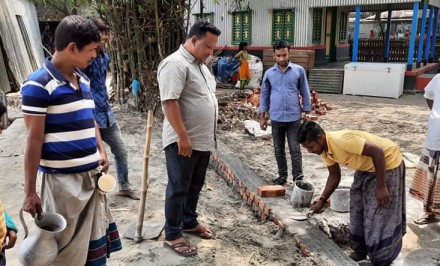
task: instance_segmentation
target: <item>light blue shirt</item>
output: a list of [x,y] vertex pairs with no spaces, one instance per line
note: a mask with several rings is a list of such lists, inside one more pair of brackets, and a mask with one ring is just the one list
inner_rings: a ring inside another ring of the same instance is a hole
[[[262,83],[262,89],[260,99],[260,111],[261,113],[269,111],[271,120],[278,122],[292,122],[300,119],[302,111],[311,111],[311,96],[306,74],[304,68],[293,63],[289,63],[285,72],[282,72],[277,64],[276,64],[265,72]],[[299,93],[303,99],[303,107],[300,105],[299,98]]]

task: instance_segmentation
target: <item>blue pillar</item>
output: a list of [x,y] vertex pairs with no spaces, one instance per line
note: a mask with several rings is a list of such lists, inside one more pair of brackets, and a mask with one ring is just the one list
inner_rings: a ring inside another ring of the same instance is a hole
[[435,14],[433,28],[433,34],[431,42],[431,49],[429,57],[429,63],[433,63],[434,62],[435,54],[435,50],[437,37],[438,21],[439,12],[439,8],[435,8]]
[[390,4],[388,7],[388,8],[387,29],[386,34],[384,57],[384,62],[388,62],[389,61],[390,45],[390,35],[391,29],[392,11]]
[[432,28],[434,13],[434,7],[431,6],[430,9],[428,22],[427,39],[426,37],[425,52],[423,58],[423,65],[426,65],[428,61],[429,52],[430,48],[430,44]]
[[354,36],[353,49],[352,58],[352,62],[357,62],[358,58],[358,53],[359,37],[360,19],[361,19],[360,14],[360,5],[356,5],[356,16],[355,21]]
[[425,34],[426,22],[426,17],[427,9],[428,5],[426,1],[424,1],[423,8],[422,17],[422,21],[419,39],[419,44],[418,51],[416,68],[420,68],[423,51],[424,38]]
[[407,66],[407,71],[411,71],[413,67],[414,55],[415,44],[417,31],[418,17],[419,6],[419,2],[415,2],[413,8],[413,13],[412,26],[411,30],[409,48]]

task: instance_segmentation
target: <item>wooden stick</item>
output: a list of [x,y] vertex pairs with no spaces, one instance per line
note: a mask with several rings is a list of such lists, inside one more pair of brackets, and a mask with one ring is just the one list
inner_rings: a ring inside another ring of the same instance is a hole
[[151,137],[152,133],[153,119],[153,111],[148,111],[147,119],[147,123],[146,140],[144,153],[143,164],[143,171],[141,189],[141,195],[137,221],[136,228],[136,232],[134,238],[134,240],[137,244],[143,240],[142,233],[143,222],[148,185],[148,166],[150,155]]

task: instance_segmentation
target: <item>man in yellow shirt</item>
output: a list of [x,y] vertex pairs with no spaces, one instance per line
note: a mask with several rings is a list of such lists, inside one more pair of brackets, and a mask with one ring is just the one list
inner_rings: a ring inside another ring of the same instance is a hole
[[374,265],[389,265],[400,253],[402,246],[402,238],[406,231],[405,178],[405,168],[403,158],[398,145],[392,141],[363,131],[346,130],[326,132],[316,123],[312,121],[306,121],[300,126],[297,136],[297,141],[311,153],[321,155],[327,166],[329,174],[325,188],[320,198],[310,207],[313,213],[321,212],[328,199],[337,187],[341,179],[341,173],[340,164],[356,170],[350,192],[350,231],[351,245],[354,251],[350,256],[356,261],[365,259],[367,254]]

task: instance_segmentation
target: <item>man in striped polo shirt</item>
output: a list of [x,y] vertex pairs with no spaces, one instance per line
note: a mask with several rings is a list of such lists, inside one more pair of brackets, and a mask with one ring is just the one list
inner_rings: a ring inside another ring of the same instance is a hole
[[[44,211],[62,214],[68,223],[66,228],[58,237],[59,254],[53,265],[63,265],[67,262],[71,265],[104,265],[110,252],[122,249],[117,229],[105,200],[105,195],[98,193],[96,185],[99,165],[105,173],[109,166],[106,153],[101,141],[99,131],[94,119],[94,102],[91,95],[88,78],[78,70],[87,67],[96,56],[96,49],[100,41],[100,32],[91,21],[79,16],[68,16],[61,21],[55,32],[55,52],[52,58],[46,59],[43,66],[29,76],[22,86],[22,108],[28,133],[24,164],[25,172],[25,198],[23,209],[33,215],[44,216]],[[41,200],[36,191],[36,183],[37,175],[42,181]]]

